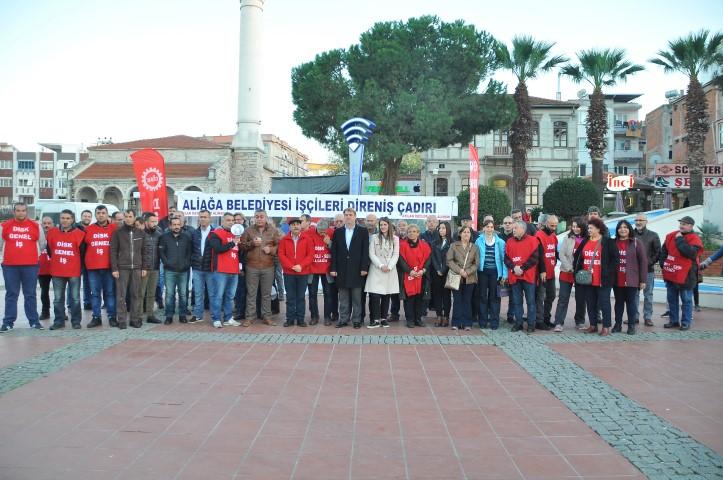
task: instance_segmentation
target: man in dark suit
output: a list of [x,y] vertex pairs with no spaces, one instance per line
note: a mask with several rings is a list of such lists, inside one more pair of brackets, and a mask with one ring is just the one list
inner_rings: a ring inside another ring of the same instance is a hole
[[356,213],[354,209],[348,207],[344,212],[344,225],[335,230],[331,245],[331,260],[330,275],[335,278],[338,291],[339,311],[339,316],[336,328],[347,326],[351,318],[354,328],[361,328],[362,316],[362,292],[366,275],[370,267],[369,250],[369,234],[365,228],[356,224]]

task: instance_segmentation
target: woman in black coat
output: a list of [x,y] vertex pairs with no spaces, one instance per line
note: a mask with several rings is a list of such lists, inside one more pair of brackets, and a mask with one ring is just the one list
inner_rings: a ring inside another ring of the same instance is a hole
[[445,283],[448,270],[446,259],[447,252],[452,242],[452,232],[449,222],[441,222],[437,228],[437,235],[432,243],[432,268],[430,272],[432,298],[434,309],[437,315],[437,319],[435,323],[435,327],[445,327],[449,326],[449,317],[451,309],[451,290],[444,288]]
[[611,290],[615,282],[619,260],[619,252],[615,241],[609,237],[607,228],[600,218],[590,218],[588,225],[588,237],[584,239],[574,254],[573,259],[574,271],[575,275],[581,270],[588,270],[592,272],[592,285],[581,285],[576,282],[576,288],[580,288],[584,292],[584,296],[590,321],[590,327],[584,332],[591,333],[598,332],[598,311],[602,312],[602,319],[603,327],[600,331],[600,335],[605,336],[609,335],[611,324],[611,304],[610,300]]

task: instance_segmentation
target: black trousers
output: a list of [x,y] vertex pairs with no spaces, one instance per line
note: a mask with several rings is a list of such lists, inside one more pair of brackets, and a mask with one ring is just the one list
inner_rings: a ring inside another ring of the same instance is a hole
[[552,316],[552,307],[556,294],[556,284],[554,276],[552,278],[540,283],[537,288],[536,293],[536,319],[537,323],[544,323],[542,322],[550,323]]
[[431,284],[433,308],[435,310],[438,317],[449,317],[451,309],[451,290],[444,288],[446,280],[446,275],[440,275],[433,271],[431,279]]
[[49,314],[51,305],[50,300],[49,292],[52,279],[52,276],[48,275],[38,275],[38,281],[40,286],[41,294],[41,310],[42,314]]
[[615,300],[614,310],[615,318],[615,325],[621,325],[624,310],[627,309],[628,323],[630,326],[638,320],[638,288],[634,287],[613,287],[613,291]]
[[424,314],[425,302],[421,293],[411,297],[407,297],[404,301],[404,307],[405,315],[407,323],[421,322],[421,319]]
[[387,294],[385,295],[373,293],[369,293],[370,320],[380,320],[384,312],[385,315],[389,308],[390,300],[391,295]]

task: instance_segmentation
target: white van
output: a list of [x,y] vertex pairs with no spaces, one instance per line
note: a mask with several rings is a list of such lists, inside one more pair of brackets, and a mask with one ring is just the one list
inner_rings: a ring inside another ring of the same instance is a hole
[[93,214],[93,218],[92,222],[95,222],[95,208],[99,205],[105,205],[108,211],[109,217],[119,210],[117,207],[111,204],[107,204],[88,202],[75,202],[63,200],[51,199],[46,200],[38,199],[34,203],[35,211],[35,218],[40,222],[44,216],[48,216],[52,218],[55,225],[59,225],[59,216],[61,211],[67,209],[74,212],[76,222],[80,222],[81,214],[84,210],[90,210]]

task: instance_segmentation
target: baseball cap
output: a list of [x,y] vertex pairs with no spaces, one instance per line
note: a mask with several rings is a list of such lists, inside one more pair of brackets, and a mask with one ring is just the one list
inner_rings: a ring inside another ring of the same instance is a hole
[[289,219],[288,224],[291,225],[295,223],[301,223],[301,219],[296,217]]
[[685,216],[680,219],[679,218],[679,222],[688,224],[693,225],[695,225],[695,221],[692,217],[688,216]]
[[595,206],[590,206],[587,211],[587,213],[594,213],[592,212],[600,213],[600,211],[599,207]]

